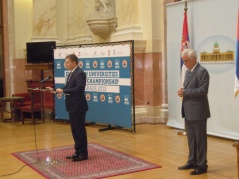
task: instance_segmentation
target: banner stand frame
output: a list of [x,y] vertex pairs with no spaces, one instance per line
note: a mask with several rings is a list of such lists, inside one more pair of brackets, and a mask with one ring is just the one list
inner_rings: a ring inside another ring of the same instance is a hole
[[[132,132],[136,132],[135,113],[135,101],[134,82],[134,40],[128,40],[126,41],[121,41],[105,43],[85,44],[75,45],[71,45],[57,46],[55,52],[54,50],[54,63],[55,63],[57,62],[55,60],[58,60],[58,58],[56,58],[56,54],[62,55],[61,54],[63,53],[57,53],[56,51],[60,49],[65,49],[63,50],[67,51],[72,48],[85,48],[102,47],[112,45],[110,46],[120,45],[124,46],[125,45],[129,45],[130,47],[129,51],[130,55],[129,57],[130,59],[130,64],[131,68],[130,68],[131,88],[131,127],[118,126],[119,125],[113,126],[115,125],[110,124],[110,122],[103,123],[100,121],[88,121],[86,120],[85,124],[86,126],[93,125],[99,125],[104,124],[105,126],[104,128],[100,129],[99,128],[99,132],[116,129],[126,130]],[[60,122],[61,121],[69,121],[67,120],[61,116],[55,117],[57,118],[56,120]],[[55,64],[54,71],[54,78],[58,78],[60,77],[56,76],[56,70],[57,65]],[[58,85],[55,80],[55,86]],[[61,60],[62,60],[62,56],[60,59]]]
[[109,130],[119,129],[123,127],[115,126],[111,126],[113,125],[108,124],[107,127],[99,129],[98,131],[101,132]]

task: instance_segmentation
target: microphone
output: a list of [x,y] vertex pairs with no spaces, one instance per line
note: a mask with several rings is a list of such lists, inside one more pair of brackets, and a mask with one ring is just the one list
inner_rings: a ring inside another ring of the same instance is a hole
[[52,78],[50,77],[52,76],[48,76],[48,77],[39,82],[40,83],[42,83]]

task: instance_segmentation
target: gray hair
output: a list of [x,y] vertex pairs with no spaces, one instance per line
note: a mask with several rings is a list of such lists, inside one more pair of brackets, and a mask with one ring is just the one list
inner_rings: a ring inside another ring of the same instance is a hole
[[197,57],[197,55],[195,50],[191,49],[187,49],[183,50],[183,51],[181,55],[183,58],[184,55],[188,55],[188,56],[190,60],[198,58]]

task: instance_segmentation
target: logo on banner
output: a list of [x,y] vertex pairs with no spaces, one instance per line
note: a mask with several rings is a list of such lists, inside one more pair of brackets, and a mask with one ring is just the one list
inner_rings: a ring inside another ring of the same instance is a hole
[[86,94],[86,100],[90,101],[89,100],[91,99],[91,95],[90,94]]
[[103,69],[105,68],[105,64],[104,60],[101,60],[100,63],[100,68]]
[[115,60],[115,68],[118,69],[120,68],[120,61],[119,60]]
[[93,67],[96,68],[97,68],[98,64],[98,62],[96,61],[93,62]]
[[85,66],[86,69],[90,69],[90,60],[87,60],[85,64],[86,68]]
[[124,95],[124,104],[129,105],[129,96],[128,95]]
[[123,60],[122,63],[122,65],[125,69],[127,66],[127,60]]
[[108,68],[111,68],[112,66],[112,61],[110,59],[107,63]]
[[81,69],[83,66],[83,62],[81,61],[79,61],[78,65]]
[[116,98],[115,99],[116,103],[120,103],[120,96],[118,95],[114,97]]
[[103,93],[100,97],[100,99],[103,103],[105,100],[105,95]]
[[57,61],[56,67],[57,69],[61,69],[61,62],[59,61]]
[[113,98],[112,94],[108,94],[108,103],[113,103]]
[[95,93],[93,95],[93,100],[94,102],[98,102],[98,95],[99,94]]

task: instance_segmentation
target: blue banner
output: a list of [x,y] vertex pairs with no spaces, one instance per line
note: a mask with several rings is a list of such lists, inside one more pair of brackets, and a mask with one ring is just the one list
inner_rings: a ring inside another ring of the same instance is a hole
[[[89,108],[89,110],[86,115],[86,121],[104,124],[109,124],[113,126],[117,126],[127,128],[132,128],[134,112],[133,113],[132,90],[132,84],[131,79],[132,75],[131,58],[131,47],[128,43],[128,45],[86,47],[61,49],[56,49],[54,53],[55,58],[54,63],[55,88],[61,87],[64,85],[69,72],[64,67],[64,57],[71,53],[77,54],[79,61],[79,67],[83,69],[87,77],[85,93]],[[61,99],[55,98],[56,110],[56,119],[61,120],[69,120],[68,114],[65,109],[64,94]]]

